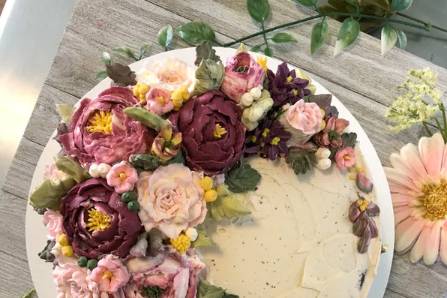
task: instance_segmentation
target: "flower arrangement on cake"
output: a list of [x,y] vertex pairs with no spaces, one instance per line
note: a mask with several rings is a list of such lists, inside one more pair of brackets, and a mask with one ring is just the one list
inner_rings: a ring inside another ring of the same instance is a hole
[[374,187],[357,160],[355,148],[357,134],[347,131],[350,122],[340,117],[329,95],[315,95],[315,88],[307,76],[283,63],[274,71],[268,68],[266,56],[249,54],[243,46],[224,64],[209,43],[204,43],[196,48],[195,68],[173,58],[148,65],[136,74],[126,66],[115,64],[107,66],[114,83],[94,99],[84,98],[71,110],[66,108],[56,138],[62,148],[53,165],[47,166],[46,179],[30,196],[30,204],[41,214],[48,231],[48,242],[39,257],[54,264],[53,275],[59,297],[239,297],[206,280],[206,266],[197,249],[212,244],[212,238],[203,227],[205,221],[219,221],[250,216],[249,193],[255,191],[262,177],[250,164],[250,158],[257,156],[275,162],[283,158],[298,176],[314,168],[324,171],[334,165],[354,180],[359,194],[345,213],[353,225],[353,232],[358,238],[357,252],[365,254],[371,240],[379,235],[374,218],[379,214],[379,207],[367,197]]

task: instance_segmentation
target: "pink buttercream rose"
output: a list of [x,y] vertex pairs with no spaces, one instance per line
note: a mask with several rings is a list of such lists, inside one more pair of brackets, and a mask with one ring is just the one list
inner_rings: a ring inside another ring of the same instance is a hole
[[153,228],[157,228],[167,236],[171,238],[176,238],[185,229],[196,226],[204,221],[207,211],[205,202],[203,198],[203,189],[197,184],[200,178],[199,174],[180,164],[172,164],[164,167],[160,167],[152,173],[142,173],[137,185],[138,191],[138,199],[141,208],[139,214],[141,220],[147,231],[149,231]]
[[56,239],[59,234],[63,233],[63,218],[62,216],[59,212],[49,209],[44,213],[43,218],[43,222],[47,229],[49,238],[54,239]]
[[157,87],[153,87],[146,95],[146,99],[147,103],[146,106],[148,110],[156,114],[161,115],[171,111],[174,107],[173,103],[170,98],[172,93],[165,89]]
[[324,115],[320,108],[316,103],[310,102],[306,103],[302,98],[293,105],[288,108],[286,116],[287,122],[294,128],[300,131],[306,135],[313,135],[319,132],[322,128],[322,122]]
[[337,167],[341,170],[345,170],[355,165],[356,161],[356,157],[354,149],[351,147],[347,147],[343,149],[342,149],[337,152],[335,156],[335,160]]
[[76,263],[72,262],[62,264],[58,264],[54,269],[52,275],[57,288],[57,298],[75,297],[92,298],[94,297],[92,291],[88,288],[87,277],[87,269],[79,267]]
[[257,86],[262,85],[264,79],[265,73],[263,69],[251,56],[248,52],[240,52],[227,60],[227,64],[225,67],[225,75],[222,84],[221,89],[228,97],[237,102],[239,102],[242,95]]
[[111,293],[115,293],[121,288],[126,285],[130,278],[130,275],[126,268],[120,260],[119,258],[113,255],[107,255],[99,261],[97,266],[91,272],[88,277],[88,285],[91,290],[95,291]]
[[123,193],[132,190],[134,186],[138,179],[138,174],[136,170],[129,163],[125,161],[121,161],[120,163],[113,165],[107,174],[106,179],[107,177],[107,184],[115,188],[116,193]]

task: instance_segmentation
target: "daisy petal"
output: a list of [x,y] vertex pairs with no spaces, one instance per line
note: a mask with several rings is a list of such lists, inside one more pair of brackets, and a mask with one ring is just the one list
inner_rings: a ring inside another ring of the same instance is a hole
[[413,264],[417,262],[422,258],[424,254],[424,250],[425,240],[427,237],[430,231],[428,228],[424,228],[421,233],[412,249],[411,248],[410,256],[410,260]]
[[435,133],[431,138],[423,137],[419,140],[419,150],[422,161],[429,175],[436,179],[439,178],[441,167],[442,160],[444,152],[444,142],[442,137],[440,133]]
[[404,173],[403,173],[396,169],[392,168],[385,168],[385,172],[389,181],[394,185],[395,184],[403,186],[415,191],[418,191],[419,188],[413,183],[412,179],[408,178],[410,177]]
[[407,174],[409,178],[411,178],[413,182],[416,186],[420,187],[422,181],[421,181],[423,177],[421,176],[411,168],[411,165],[407,165],[399,153],[392,153],[390,157],[390,161],[392,165],[392,167],[402,172]]
[[440,258],[444,265],[447,265],[447,223],[442,227],[441,232],[441,236],[440,253]]
[[417,175],[421,179],[425,178],[427,174],[427,172],[420,158],[418,150],[415,144],[408,144],[404,146],[403,146],[400,151],[401,157],[403,161],[412,171],[409,171]]
[[407,206],[402,206],[404,207],[396,207],[394,208],[395,220],[395,225],[399,224],[399,223],[408,218],[411,214],[412,210]]
[[408,218],[398,224],[396,228],[396,237],[395,250],[398,252],[404,252],[408,250],[414,243],[417,238],[420,234],[424,225],[424,220],[416,219],[412,217],[408,217]]
[[425,264],[428,265],[432,265],[437,260],[440,246],[440,233],[442,222],[438,221],[433,226],[424,228],[424,231],[428,229],[428,233],[426,238],[424,241],[424,254],[423,259]]

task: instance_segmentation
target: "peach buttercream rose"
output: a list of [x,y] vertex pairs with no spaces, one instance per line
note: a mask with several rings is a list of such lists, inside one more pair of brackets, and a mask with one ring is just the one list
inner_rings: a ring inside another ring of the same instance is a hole
[[286,127],[289,126],[294,129],[289,130],[292,134],[291,141],[295,143],[302,144],[309,140],[313,135],[321,131],[323,122],[324,113],[316,103],[310,102],[306,102],[301,99],[291,106],[288,109],[285,116],[285,119],[287,123]]
[[141,174],[137,184],[138,192],[138,200],[141,207],[139,214],[141,220],[146,230],[149,231],[153,228],[157,228],[170,238],[177,238],[182,231],[195,226],[203,222],[207,213],[206,204],[203,198],[203,191],[198,182],[201,175],[180,164],[172,164],[167,166],[158,168],[152,173],[145,172]]
[[119,258],[113,255],[107,255],[99,261],[97,266],[91,272],[88,277],[89,286],[90,290],[110,293],[115,293],[121,288],[126,285],[130,278],[130,274]]

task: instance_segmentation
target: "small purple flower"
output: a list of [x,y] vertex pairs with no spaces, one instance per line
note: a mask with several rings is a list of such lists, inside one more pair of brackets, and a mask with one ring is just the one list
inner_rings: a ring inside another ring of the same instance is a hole
[[311,94],[310,90],[306,88],[310,82],[308,80],[297,77],[296,73],[294,69],[289,70],[288,66],[286,62],[285,62],[278,66],[276,74],[275,74],[269,69],[267,74],[268,78],[268,89],[274,101],[274,107],[279,107],[283,105],[288,103],[292,105],[302,98]]
[[281,123],[277,120],[266,119],[253,131],[248,134],[247,133],[245,155],[251,155],[258,154],[262,157],[274,160],[281,156],[286,156],[288,152],[287,142],[291,136],[289,132],[285,130]]
[[379,215],[380,211],[379,207],[374,203],[366,199],[360,197],[359,199],[355,201],[350,205],[349,212],[349,219],[353,224],[353,232],[356,236],[360,237],[357,248],[360,253],[364,253],[367,251],[370,242],[372,238],[376,238],[378,235],[378,230],[375,221],[371,218]]

